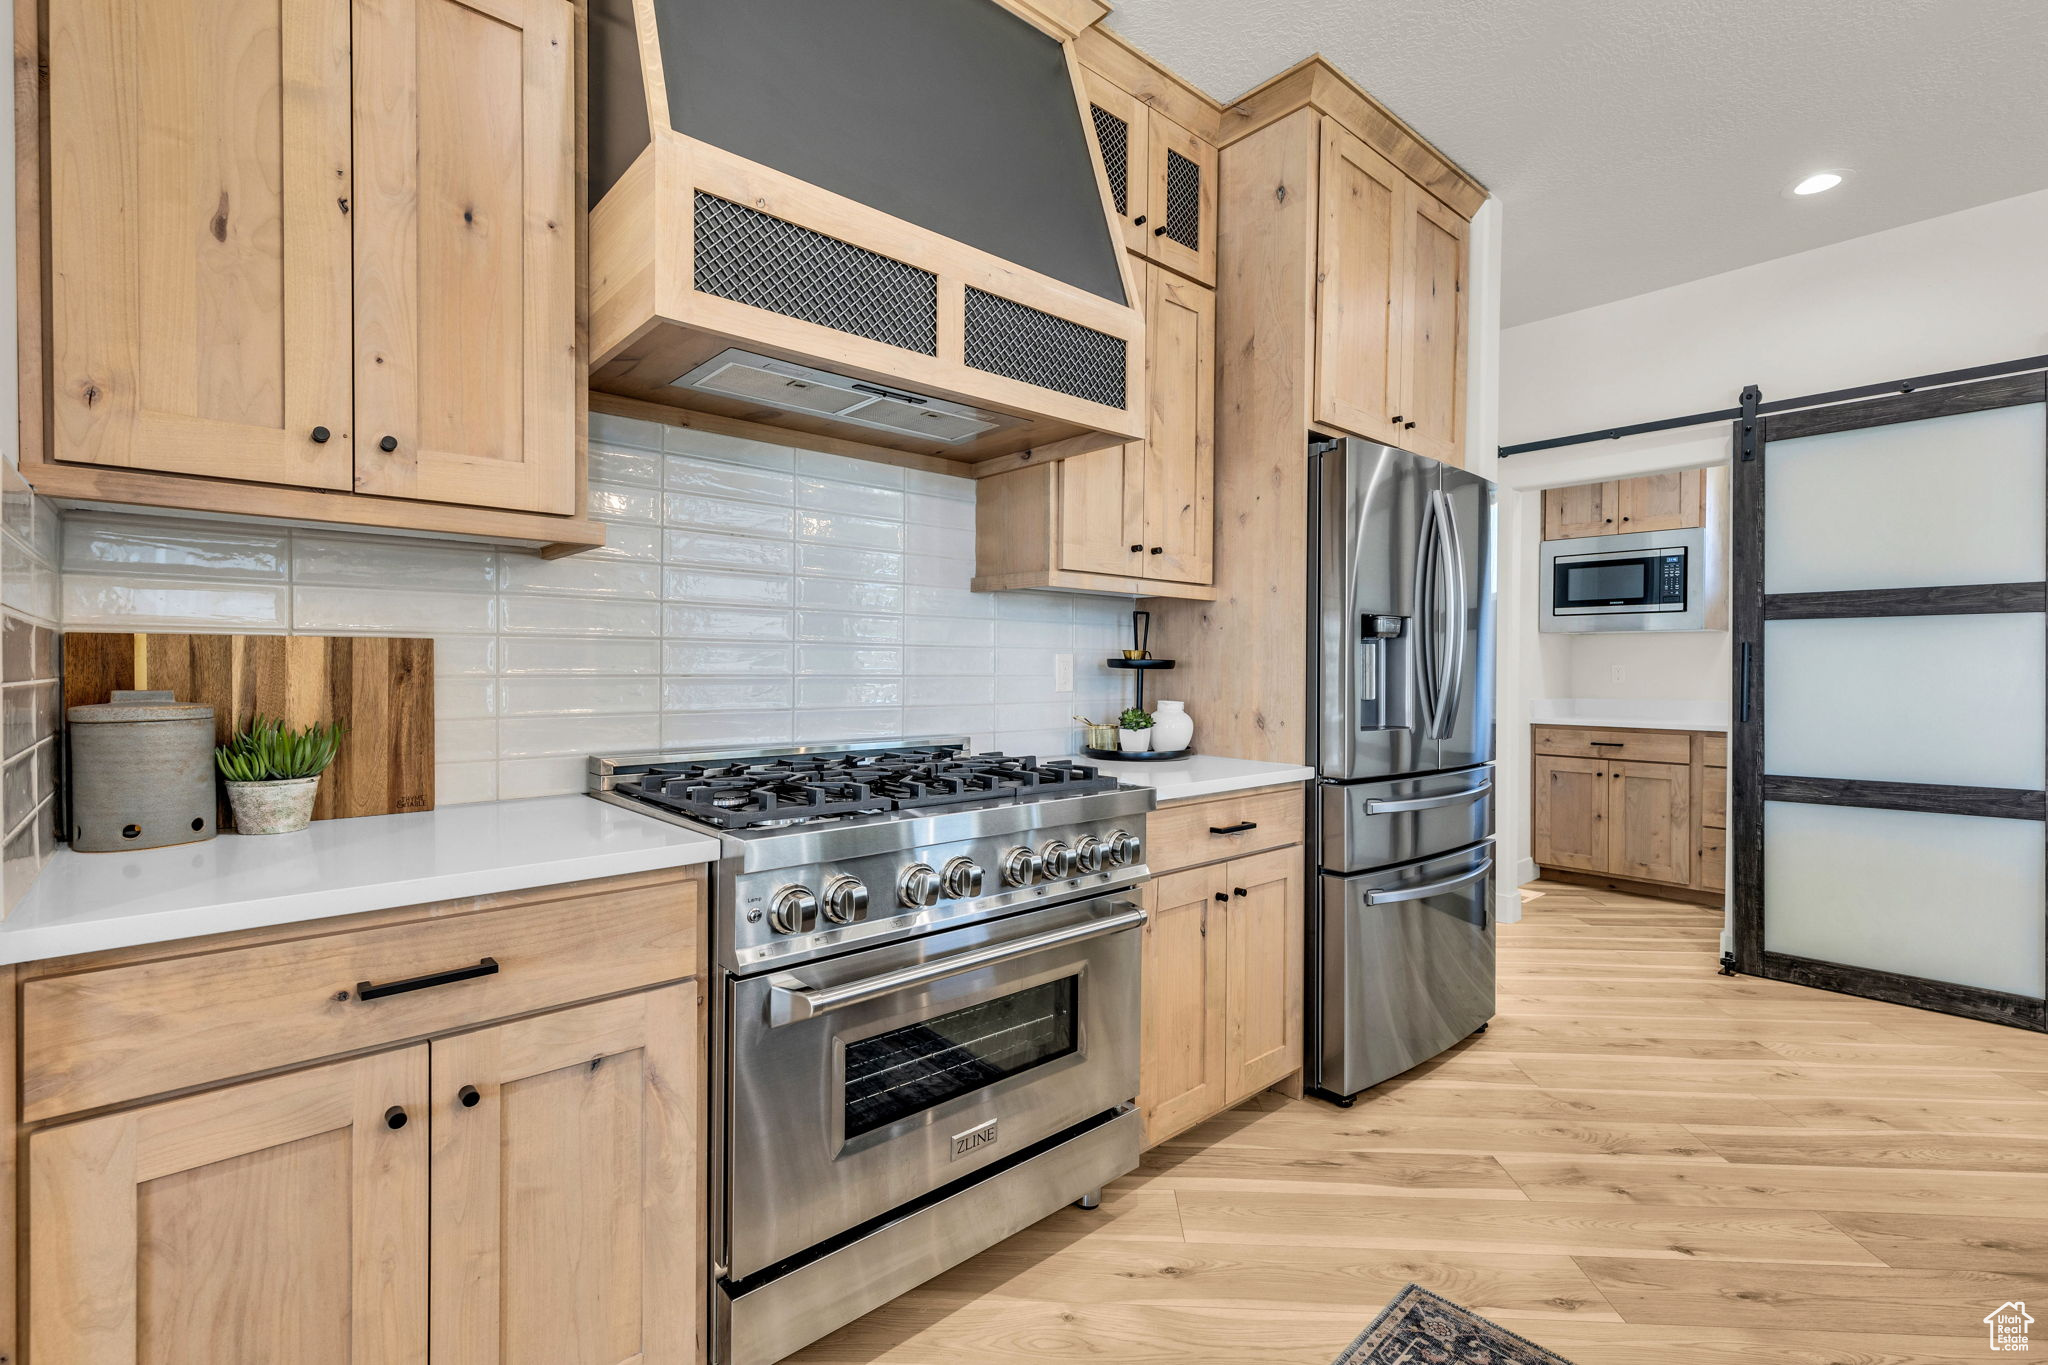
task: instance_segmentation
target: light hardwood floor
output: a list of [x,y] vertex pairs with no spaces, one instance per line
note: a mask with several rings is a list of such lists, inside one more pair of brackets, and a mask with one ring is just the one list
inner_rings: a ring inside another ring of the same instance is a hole
[[1327,1364],[1406,1282],[1420,1282],[1584,1365],[1938,1365],[1989,1358],[1981,1317],[2011,1298],[2034,1303],[2043,1351],[2048,1333],[2048,1037],[1788,985],[1715,975],[1720,913],[1675,903],[1540,884],[1523,921],[1500,929],[1500,1013],[1489,1032],[1365,1096],[1351,1111],[1265,1095],[1156,1150],[1091,1213],[1069,1208],[796,1356],[805,1365],[1148,1361],[1164,1365]]

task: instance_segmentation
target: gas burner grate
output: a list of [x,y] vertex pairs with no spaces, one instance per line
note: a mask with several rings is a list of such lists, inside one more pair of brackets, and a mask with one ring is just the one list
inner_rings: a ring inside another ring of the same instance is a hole
[[1114,789],[1118,782],[1086,764],[996,753],[968,755],[951,746],[910,746],[900,749],[779,756],[722,763],[655,764],[626,789],[641,800],[720,829],[783,826],[877,814],[978,803],[1025,801]]

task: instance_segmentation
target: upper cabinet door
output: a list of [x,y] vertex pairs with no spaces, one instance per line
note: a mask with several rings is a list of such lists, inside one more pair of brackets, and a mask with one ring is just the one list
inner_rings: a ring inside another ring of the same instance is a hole
[[290,1362],[294,1365],[424,1365],[428,1358],[428,1049],[415,1047],[253,1081],[39,1131],[28,1141],[28,1329],[38,1361],[79,1365],[135,1365],[140,1362]]
[[1148,271],[1148,384],[1151,408],[1144,452],[1143,527],[1146,552],[1138,572],[1147,578],[1201,584],[1213,582],[1214,538],[1215,292],[1154,267]]
[[1151,182],[1149,170],[1152,143],[1148,123],[1149,107],[1100,75],[1083,68],[1083,78],[1090,105],[1091,129],[1103,166],[1112,202],[1122,227],[1126,248],[1141,253],[1149,251],[1150,235],[1148,201]]
[[1610,529],[1623,534],[1639,532],[1695,528],[1703,525],[1706,470],[1695,469],[1627,479],[1619,482],[1619,521]]
[[1544,540],[1554,540],[1616,534],[1621,531],[1617,523],[1618,484],[1612,480],[1606,482],[1549,489],[1543,492]]
[[1463,465],[1466,314],[1467,222],[1426,192],[1411,184],[1405,187],[1402,252],[1406,260],[1405,297],[1402,302],[1405,374],[1401,434],[1394,444],[1452,465]]
[[566,0],[356,0],[354,21],[357,490],[365,493],[524,511],[570,513],[576,510],[576,415],[579,393],[575,330],[576,233],[573,8]]
[[348,488],[351,477],[349,15],[346,0],[277,0],[264,4],[193,0],[52,0],[48,7],[51,321],[54,398],[54,455],[59,460],[330,489]]
[[1407,292],[1398,286],[1404,266],[1404,221],[1409,183],[1393,165],[1329,118],[1323,120],[1317,313],[1318,342],[1315,416],[1319,422],[1380,442],[1408,447],[1401,435],[1403,305]]
[[702,1360],[696,1310],[703,1268],[698,1215],[702,1141],[696,982],[687,982],[435,1041],[432,1045],[432,1359],[439,1365],[688,1365]]
[[1156,109],[1149,111],[1149,193],[1142,251],[1154,261],[1203,284],[1213,286],[1216,280],[1216,244],[1215,201],[1218,161],[1217,150]]

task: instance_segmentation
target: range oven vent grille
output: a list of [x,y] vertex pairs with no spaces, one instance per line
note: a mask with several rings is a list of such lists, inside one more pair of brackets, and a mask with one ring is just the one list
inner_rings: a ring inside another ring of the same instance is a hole
[[699,190],[694,197],[694,287],[698,291],[927,355],[937,354],[937,278],[935,274]]
[[965,289],[965,362],[969,367],[1114,408],[1126,407],[1126,341],[971,286]]

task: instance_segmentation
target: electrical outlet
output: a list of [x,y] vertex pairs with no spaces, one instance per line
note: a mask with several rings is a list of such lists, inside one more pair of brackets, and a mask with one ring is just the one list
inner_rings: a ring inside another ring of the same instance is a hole
[[1610,671],[1610,681],[1615,684],[1623,684],[1625,680],[1625,667],[1619,663],[1611,665]]
[[1059,694],[1071,694],[1074,690],[1074,655],[1062,653],[1054,656],[1054,693]]

